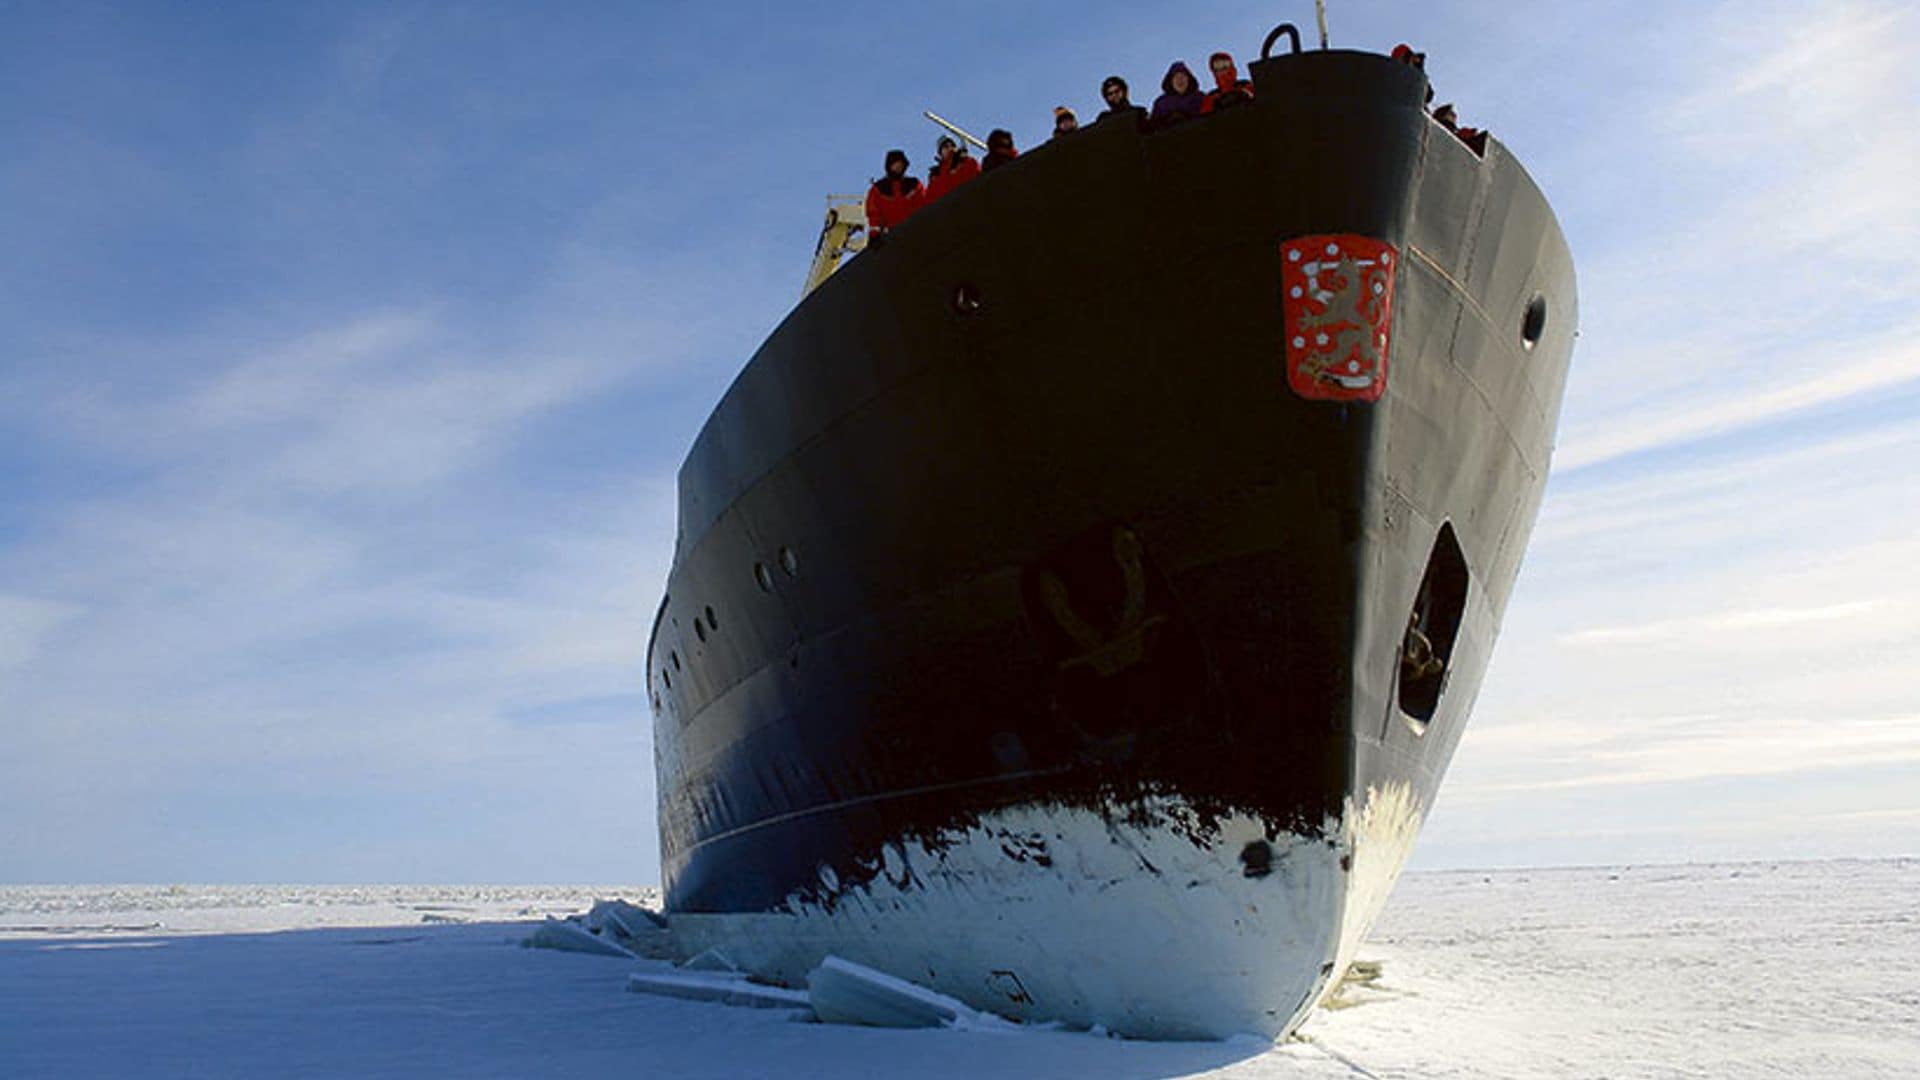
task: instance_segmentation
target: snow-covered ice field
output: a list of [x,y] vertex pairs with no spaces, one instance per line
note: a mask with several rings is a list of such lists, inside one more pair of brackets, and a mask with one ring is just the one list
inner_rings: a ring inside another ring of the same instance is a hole
[[1408,874],[1361,955],[1381,970],[1307,1023],[1302,1042],[1140,1043],[1056,1030],[888,1030],[796,1023],[787,1014],[625,993],[625,976],[651,962],[518,947],[541,917],[584,910],[598,896],[658,903],[648,889],[603,887],[0,887],[0,1077],[445,1076],[1424,1077],[1920,1077],[1920,859]]

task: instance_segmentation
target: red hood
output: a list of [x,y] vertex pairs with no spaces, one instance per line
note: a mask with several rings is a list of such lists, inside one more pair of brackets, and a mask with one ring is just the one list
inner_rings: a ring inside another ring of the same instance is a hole
[[1236,68],[1230,54],[1223,52],[1215,52],[1209,59],[1209,69],[1212,70],[1215,64],[1225,60],[1226,66],[1225,71],[1213,71],[1217,87],[1220,91],[1230,89],[1239,82]]

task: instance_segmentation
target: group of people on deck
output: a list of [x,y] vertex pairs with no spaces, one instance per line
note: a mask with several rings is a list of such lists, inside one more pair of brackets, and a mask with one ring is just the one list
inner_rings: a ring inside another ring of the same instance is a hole
[[[1449,102],[1431,108],[1431,117],[1456,136],[1476,154],[1484,157],[1489,133],[1482,129],[1460,126],[1454,106]],[[1393,60],[1424,71],[1425,53],[1414,50],[1409,44],[1401,43],[1395,47],[1390,55]],[[1430,84],[1426,92],[1426,104],[1431,105],[1434,93]]]
[[[870,243],[883,243],[889,231],[909,218],[914,212],[984,172],[989,172],[1019,157],[1011,132],[996,128],[987,136],[985,159],[975,162],[965,145],[944,134],[935,146],[937,159],[924,183],[910,174],[910,162],[904,150],[892,149],[885,156],[885,174],[870,186],[865,205]],[[1096,118],[1096,124],[1118,119],[1132,122],[1141,131],[1162,130],[1254,99],[1253,83],[1241,78],[1231,54],[1217,51],[1208,60],[1216,87],[1204,92],[1185,62],[1173,62],[1161,83],[1162,92],[1150,109],[1132,103],[1128,82],[1117,74],[1103,80],[1099,91],[1106,107]],[[1060,138],[1080,129],[1075,111],[1065,105],[1055,108],[1053,138]]]
[[[996,128],[988,135],[984,160],[975,162],[965,145],[945,134],[936,143],[937,159],[924,183],[910,174],[910,161],[902,149],[888,150],[885,159],[885,175],[871,185],[865,204],[870,244],[884,243],[888,233],[918,210],[984,172],[991,171],[1019,157],[1011,132]],[[1161,92],[1149,109],[1132,103],[1127,80],[1112,74],[1101,82],[1100,93],[1106,106],[1094,122],[1131,121],[1140,132],[1164,130],[1254,100],[1253,82],[1241,78],[1231,54],[1223,51],[1212,53],[1207,66],[1215,84],[1211,91],[1202,91],[1190,68],[1182,60],[1172,63],[1161,82]],[[1459,126],[1451,103],[1433,109],[1433,117],[1478,153],[1485,154],[1486,132]],[[1053,138],[1062,138],[1080,130],[1076,113],[1065,105],[1054,108]],[[1402,43],[1391,53],[1393,59],[1424,70],[1425,55]]]

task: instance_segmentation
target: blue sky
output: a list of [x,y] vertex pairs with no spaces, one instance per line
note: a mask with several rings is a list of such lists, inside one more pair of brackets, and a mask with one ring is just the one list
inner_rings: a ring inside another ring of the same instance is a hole
[[[924,164],[936,136],[921,108],[1037,142],[1056,103],[1095,109],[1100,78],[1119,71],[1145,99],[1169,60],[1252,50],[1276,17],[1311,20],[1311,5],[1149,5],[988,4],[928,10],[897,5],[260,5],[220,8],[0,3],[0,748],[0,881],[655,880],[651,739],[640,689],[643,642],[672,551],[674,469],[700,421],[750,352],[796,300],[827,193],[861,191],[891,145]],[[1421,44],[1441,99],[1509,143],[1554,202],[1579,261],[1582,326],[1549,495],[1480,705],[1415,860],[1429,866],[1913,853],[1920,848],[1920,218],[1919,77],[1898,44],[1920,39],[1920,15],[1898,2],[1645,5],[1333,2],[1335,45]]]

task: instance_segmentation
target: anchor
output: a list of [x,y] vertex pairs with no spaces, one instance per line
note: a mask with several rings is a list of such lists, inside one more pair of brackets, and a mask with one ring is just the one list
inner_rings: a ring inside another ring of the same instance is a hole
[[1041,570],[1037,582],[1040,598],[1051,616],[1080,651],[1061,663],[1061,669],[1086,666],[1103,678],[1140,663],[1145,653],[1147,631],[1164,621],[1164,616],[1146,614],[1146,577],[1139,538],[1125,527],[1114,527],[1110,549],[1123,578],[1124,592],[1119,616],[1110,628],[1102,629],[1086,619],[1075,609],[1064,582],[1053,571]]

